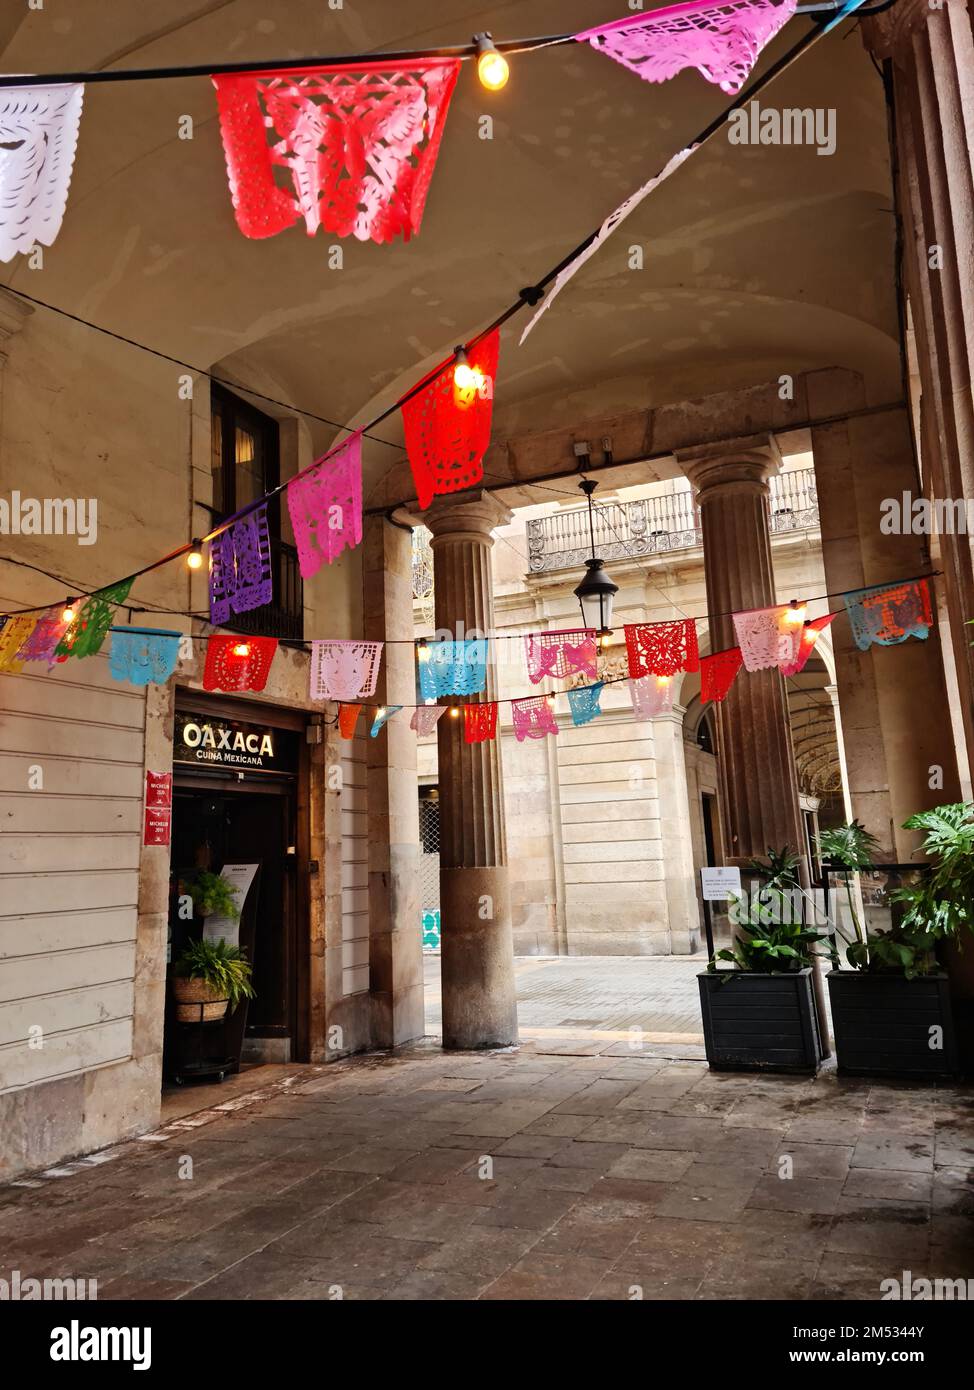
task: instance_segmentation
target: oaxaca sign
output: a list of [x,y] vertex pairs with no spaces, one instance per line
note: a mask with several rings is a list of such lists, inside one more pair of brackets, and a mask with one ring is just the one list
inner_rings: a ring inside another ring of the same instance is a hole
[[292,771],[294,759],[290,740],[281,736],[280,731],[264,726],[189,713],[176,713],[173,760],[178,763],[190,763],[199,767],[212,766],[271,771]]

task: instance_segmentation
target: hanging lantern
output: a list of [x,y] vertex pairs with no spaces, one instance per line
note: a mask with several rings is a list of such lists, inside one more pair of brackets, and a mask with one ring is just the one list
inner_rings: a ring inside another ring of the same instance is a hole
[[604,636],[611,631],[614,598],[619,589],[604,569],[603,560],[595,555],[594,523],[592,495],[598,483],[584,478],[579,484],[580,490],[587,496],[589,525],[592,556],[585,561],[587,573],[573,592],[579,601],[585,629],[593,630],[599,636]]

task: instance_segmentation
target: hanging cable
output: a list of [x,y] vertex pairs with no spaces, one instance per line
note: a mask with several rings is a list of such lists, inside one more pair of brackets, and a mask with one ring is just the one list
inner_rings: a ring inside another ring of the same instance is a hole
[[[442,59],[479,62],[485,51],[479,40],[490,35],[478,35],[469,43],[447,46],[334,55],[312,55],[296,58],[250,60],[233,63],[215,61],[210,63],[143,68],[25,74],[2,74],[0,86],[8,88],[82,83],[89,85],[137,81],[174,80],[215,75],[297,71],[307,68],[349,66]],[[490,47],[498,53],[515,55],[575,43],[575,32],[490,42]],[[827,23],[846,7],[842,0],[821,0],[796,7],[794,14]],[[859,10],[862,15],[878,14],[890,8],[897,0],[882,0]],[[650,20],[653,11],[646,11],[643,17]],[[634,14],[632,20],[635,25],[641,16]],[[715,0],[716,9],[722,0]]]

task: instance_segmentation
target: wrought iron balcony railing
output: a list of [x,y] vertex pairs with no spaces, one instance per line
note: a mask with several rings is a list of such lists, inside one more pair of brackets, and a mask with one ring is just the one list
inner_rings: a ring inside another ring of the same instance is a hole
[[273,602],[253,610],[233,614],[225,627],[252,635],[297,640],[303,639],[303,586],[296,548],[279,539],[271,537],[271,551],[273,582]]
[[[690,549],[702,545],[699,511],[689,490],[623,503],[613,502],[598,506],[595,513],[595,552],[608,561]],[[529,570],[534,573],[580,567],[591,552],[586,507],[555,512],[527,523]],[[819,523],[814,471],[813,467],[773,476],[770,481],[770,530],[775,533],[816,529]]]

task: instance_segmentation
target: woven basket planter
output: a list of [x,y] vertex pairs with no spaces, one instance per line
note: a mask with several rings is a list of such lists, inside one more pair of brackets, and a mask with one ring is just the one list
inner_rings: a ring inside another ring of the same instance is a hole
[[175,1019],[180,1022],[193,1023],[219,1021],[225,1016],[229,1001],[208,983],[199,979],[174,976],[172,980],[172,991],[176,1002]]

